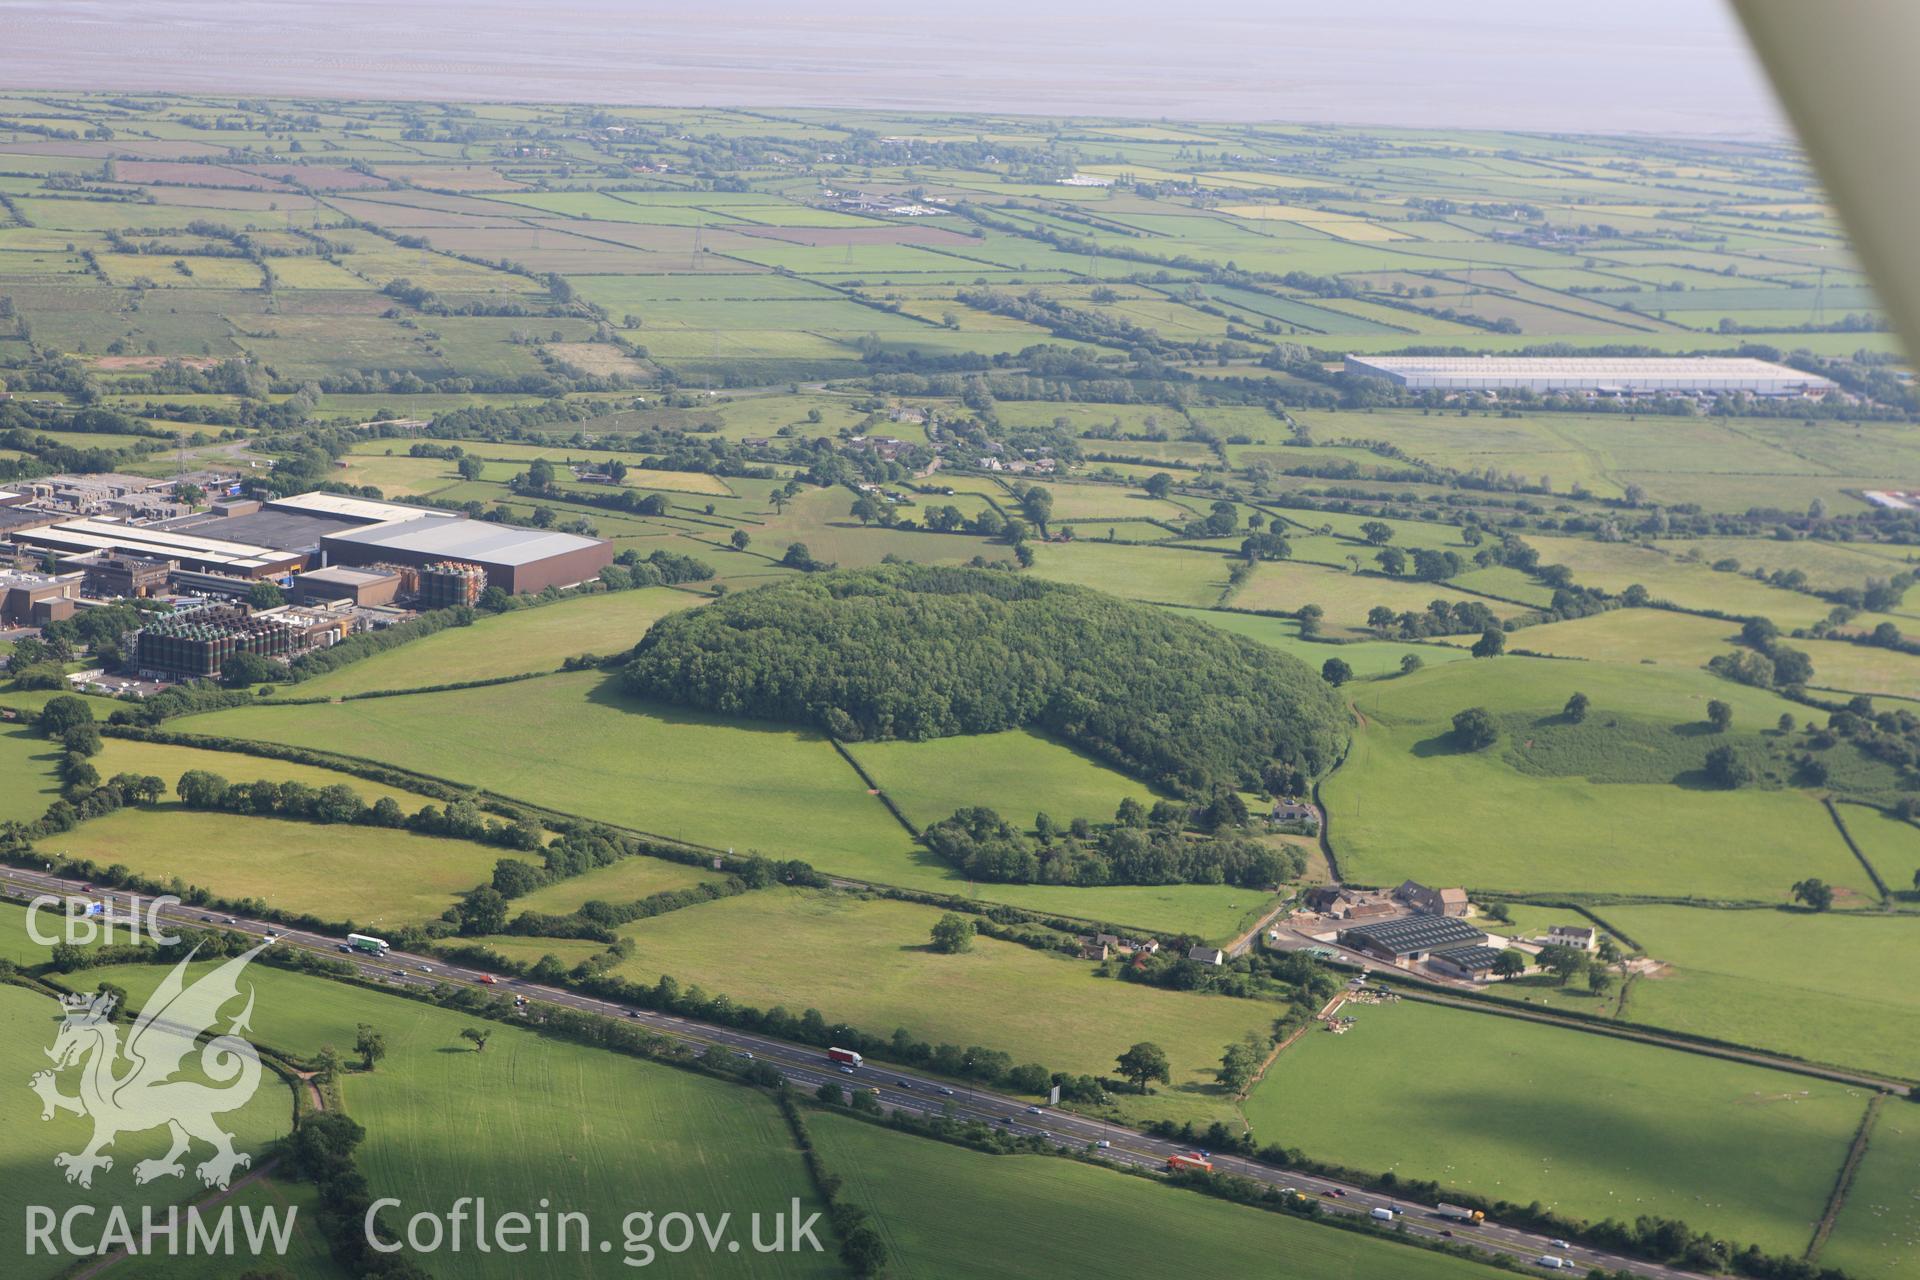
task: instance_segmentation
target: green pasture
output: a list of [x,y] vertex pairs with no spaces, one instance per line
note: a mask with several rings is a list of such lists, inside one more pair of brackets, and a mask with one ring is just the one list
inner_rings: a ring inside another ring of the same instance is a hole
[[1132,798],[1150,807],[1156,798],[1147,786],[1079,751],[1028,729],[1000,733],[915,741],[884,741],[850,744],[848,748],[869,775],[918,826],[930,825],[967,806],[980,805],[995,808],[1011,821],[1030,827],[1036,814],[1043,811],[1062,825],[1081,816],[1100,824],[1111,820],[1122,799]]
[[1035,1061],[1053,1070],[1112,1075],[1115,1057],[1140,1040],[1166,1047],[1174,1079],[1153,1095],[1116,1097],[1129,1115],[1207,1121],[1230,1114],[1230,1101],[1210,1075],[1225,1048],[1248,1032],[1265,1033],[1286,1008],[1265,1002],[1169,991],[1095,976],[1093,963],[982,936],[962,955],[935,953],[927,938],[942,913],[935,907],[828,891],[769,889],[709,903],[626,925],[619,931],[637,946],[615,972],[648,984],[663,974],[757,1007],[817,1008],[830,1023],[844,1022],[883,1037],[902,1026],[916,1039],[1003,1050],[1018,1063]]
[[1276,1061],[1244,1107],[1256,1140],[1277,1141],[1352,1167],[1438,1181],[1449,1188],[1592,1220],[1661,1214],[1774,1253],[1804,1250],[1866,1103],[1863,1091],[1737,1063],[1506,1018],[1402,1001],[1396,1005],[1357,1008],[1353,1030],[1339,1037],[1312,1030]]
[[1912,1107],[1889,1101],[1878,1118],[1869,1145],[1828,1240],[1817,1258],[1821,1265],[1841,1268],[1869,1280],[1889,1280],[1909,1273],[1920,1254],[1920,1122],[1915,1119]]

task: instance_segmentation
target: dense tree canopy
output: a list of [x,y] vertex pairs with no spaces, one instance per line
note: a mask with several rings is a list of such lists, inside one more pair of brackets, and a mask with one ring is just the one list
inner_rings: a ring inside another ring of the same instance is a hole
[[1329,687],[1302,663],[1249,641],[1144,605],[1003,571],[913,566],[887,566],[810,575],[747,592],[657,622],[635,650],[623,679],[633,693],[730,714],[819,726],[844,739],[922,739],[1033,726],[1070,741],[1136,775],[1183,794],[1202,794],[1218,782],[1253,787],[1276,760],[1312,776],[1333,765],[1347,737],[1347,716]]

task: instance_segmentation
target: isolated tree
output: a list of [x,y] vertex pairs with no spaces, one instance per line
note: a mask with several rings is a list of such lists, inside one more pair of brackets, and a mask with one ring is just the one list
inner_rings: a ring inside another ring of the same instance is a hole
[[461,1038],[473,1044],[476,1052],[483,1052],[492,1033],[490,1029],[467,1027],[460,1032]]
[[931,931],[931,943],[935,951],[946,954],[956,954],[970,951],[976,928],[972,920],[961,914],[949,912],[942,915],[934,924]]
[[1145,1094],[1149,1092],[1149,1083],[1156,1081],[1165,1083],[1170,1080],[1170,1065],[1165,1051],[1154,1042],[1139,1042],[1118,1057],[1117,1066],[1121,1076],[1134,1084],[1138,1092]]
[[93,723],[92,709],[89,704],[80,697],[69,694],[61,694],[48,699],[35,718],[35,726],[48,738],[60,738],[76,726]]
[[1157,499],[1165,499],[1172,487],[1172,478],[1168,473],[1158,472],[1148,477],[1143,486],[1148,495]]
[[1043,488],[1035,486],[1027,489],[1020,495],[1019,503],[1023,516],[1030,522],[1045,532],[1052,512],[1053,500],[1051,493]]
[[1834,889],[1819,878],[1810,878],[1795,883],[1792,887],[1792,897],[1817,912],[1825,912],[1831,908],[1834,898]]
[[1505,641],[1505,632],[1497,627],[1490,627],[1485,630],[1482,635],[1473,645],[1470,652],[1476,658],[1498,656],[1504,651]]
[[1368,543],[1377,546],[1383,546],[1391,541],[1394,535],[1394,529],[1389,525],[1379,520],[1370,520],[1362,523],[1359,527],[1361,533]]
[[1576,724],[1584,721],[1590,708],[1590,699],[1582,692],[1575,692],[1569,698],[1563,709],[1563,715],[1569,721]]
[[1494,974],[1507,980],[1520,975],[1529,967],[1529,959],[1525,953],[1514,948],[1506,948],[1496,958],[1493,968]]
[[744,552],[750,544],[750,535],[744,530],[736,529],[731,535],[729,540],[735,550]]
[[881,512],[879,504],[869,495],[863,494],[852,503],[849,514],[860,520],[862,525],[867,525],[880,518]]
[[466,456],[459,459],[457,466],[458,474],[466,481],[477,481],[483,478],[485,471],[485,462],[477,457]]
[[1424,666],[1424,662],[1420,655],[1413,653],[1404,654],[1400,663],[1400,671],[1402,675],[1409,675],[1419,670]]
[[1468,750],[1482,750],[1492,745],[1498,739],[1498,727],[1491,713],[1483,707],[1472,707],[1455,714],[1452,719],[1454,740],[1462,747]]
[[1394,576],[1399,576],[1405,573],[1407,565],[1407,558],[1404,552],[1398,548],[1384,547],[1376,553],[1374,559],[1384,573]]
[[484,884],[469,892],[458,908],[461,933],[468,936],[481,936],[499,933],[505,926],[509,909],[507,901],[491,884]]
[[336,1079],[343,1066],[342,1058],[337,1048],[332,1043],[322,1045],[315,1058],[315,1069],[314,1078],[322,1083],[329,1083]]
[[1354,672],[1348,663],[1338,657],[1325,660],[1321,669],[1322,678],[1330,685],[1337,688],[1353,678]]
[[1783,712],[1779,718],[1777,725],[1778,732],[1782,734],[1788,734],[1792,732],[1795,726],[1794,716],[1789,712]]
[[1311,638],[1318,635],[1324,615],[1324,610],[1316,604],[1309,603],[1299,607],[1296,611],[1299,635],[1303,638]]
[[1613,974],[1605,967],[1596,965],[1589,968],[1586,975],[1588,988],[1591,993],[1597,996],[1605,995],[1614,984]]
[[553,465],[544,458],[533,460],[525,474],[528,487],[537,491],[544,491],[553,487],[555,480],[555,471]]
[[376,1063],[387,1055],[387,1046],[383,1035],[371,1025],[366,1023],[358,1023],[356,1029],[355,1051],[361,1056],[364,1071],[373,1071]]
[[1708,701],[1707,710],[1707,720],[1715,732],[1724,732],[1731,727],[1733,720],[1733,710],[1727,702],[1716,699]]

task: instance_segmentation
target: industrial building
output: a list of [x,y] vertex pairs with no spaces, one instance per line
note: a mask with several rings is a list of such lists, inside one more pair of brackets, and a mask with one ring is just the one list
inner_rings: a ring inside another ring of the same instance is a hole
[[[469,568],[436,571],[459,580],[440,583],[435,591],[456,603],[471,603],[487,585],[515,593],[571,586],[593,578],[612,561],[613,546],[599,539],[470,519],[462,513],[317,492],[260,502],[222,503],[212,511],[148,524],[101,518],[84,518],[14,532],[16,544],[58,556],[130,557],[175,563],[176,586],[208,594],[243,594],[247,580],[280,579],[305,570],[330,566],[419,570],[424,591],[428,567],[456,562]],[[240,580],[236,591],[223,590],[221,582]],[[478,588],[470,584],[475,570],[484,577]]]
[[72,616],[83,580],[79,573],[53,575],[21,572],[0,571],[0,623],[40,626]]
[[361,566],[386,562],[419,566],[422,570],[422,593],[427,592],[428,567],[452,560],[477,566],[485,571],[485,586],[496,586],[510,593],[535,593],[549,586],[567,587],[592,579],[613,561],[613,547],[609,542],[568,534],[423,513],[418,518],[375,523],[323,538],[322,552],[328,564]]
[[1484,945],[1488,938],[1484,932],[1454,917],[1420,915],[1352,926],[1341,931],[1337,937],[1341,945],[1405,967],[1426,960],[1432,953],[1453,948]]
[[1414,392],[1527,391],[1544,394],[1555,392],[1601,396],[1720,395],[1737,393],[1773,397],[1815,397],[1835,389],[1831,381],[1787,366],[1753,358],[1717,357],[1400,357],[1346,354],[1345,372],[1382,379]]
[[343,600],[365,607],[391,604],[402,592],[405,575],[393,569],[359,569],[334,567],[309,571],[296,576],[292,584],[293,600],[298,604]]
[[211,604],[158,616],[135,634],[133,666],[142,677],[165,679],[201,679],[218,677],[226,660],[240,653],[251,653],[266,657],[283,657],[294,648],[297,630],[282,619],[251,614],[243,605]]
[[62,571],[78,571],[84,575],[84,590],[88,595],[103,599],[149,598],[164,594],[168,588],[170,575],[179,567],[174,561],[115,555],[96,551],[77,555],[64,556],[57,560],[56,567]]

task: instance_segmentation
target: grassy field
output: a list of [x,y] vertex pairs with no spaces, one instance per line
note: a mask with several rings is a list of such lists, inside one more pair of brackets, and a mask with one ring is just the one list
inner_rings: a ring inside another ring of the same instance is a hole
[[[41,1124],[38,1107],[23,1087],[29,1076],[49,1066],[44,1050],[51,1046],[59,1017],[54,998],[13,986],[0,987],[0,1069],[19,1094],[9,1112],[21,1122],[7,1126],[8,1137],[0,1145],[0,1220],[7,1224],[0,1236],[0,1252],[9,1258],[8,1275],[36,1279],[61,1273],[62,1258],[25,1255],[25,1237],[19,1234],[27,1205],[45,1205],[63,1213],[68,1206],[89,1202],[103,1215],[109,1205],[123,1206],[139,1224],[139,1207],[184,1202],[204,1191],[192,1167],[211,1153],[203,1143],[194,1146],[185,1179],[160,1178],[141,1187],[134,1182],[134,1164],[166,1154],[167,1132],[159,1127],[122,1136],[112,1146],[113,1169],[96,1173],[90,1191],[69,1185],[53,1162],[56,1153],[81,1151],[92,1128],[87,1119],[67,1113]],[[293,1104],[289,1089],[270,1073],[264,1073],[260,1088],[245,1106],[220,1116],[220,1124],[235,1137],[235,1149],[259,1158],[263,1146],[290,1130]],[[197,1069],[198,1055],[189,1055],[180,1078],[206,1080]],[[99,979],[90,973],[75,981],[76,988],[91,991]],[[76,1073],[69,1073],[60,1082],[61,1093],[74,1094]],[[155,980],[165,970],[152,968]],[[95,1231],[105,1218],[95,1217]]]
[[1912,1106],[1890,1101],[1882,1110],[1844,1206],[1817,1261],[1871,1280],[1888,1280],[1909,1274],[1920,1259],[1920,1124]]
[[1335,644],[1299,639],[1297,622],[1292,619],[1217,610],[1176,608],[1171,611],[1248,638],[1294,656],[1317,670],[1328,660],[1337,658],[1347,663],[1358,677],[1398,675],[1403,660],[1410,655],[1418,658],[1423,665],[1463,660],[1467,655],[1457,647],[1372,640]]
[[1250,1031],[1264,1032],[1284,1010],[1263,1002],[1171,992],[1092,976],[1092,963],[980,936],[966,954],[948,955],[931,951],[928,934],[942,912],[916,904],[816,891],[773,889],[742,895],[634,923],[619,931],[638,945],[617,973],[647,983],[664,973],[751,1005],[819,1008],[830,1023],[842,1021],[883,1036],[900,1026],[929,1043],[980,1044],[1056,1070],[1111,1075],[1116,1056],[1137,1041],[1151,1040],[1167,1048],[1174,1079],[1151,1098],[1121,1097],[1130,1115],[1209,1119],[1231,1114],[1210,1075],[1225,1047]]
[[1365,718],[1346,762],[1323,787],[1335,850],[1345,874],[1363,883],[1394,883],[1403,877],[1482,888],[1632,893],[1786,901],[1790,884],[1811,874],[1863,898],[1872,889],[1817,799],[1791,790],[1705,791],[1667,781],[1594,783],[1585,772],[1633,774],[1637,735],[1622,733],[1616,750],[1566,764],[1581,771],[1559,776],[1515,768],[1509,754],[1526,746],[1512,735],[1487,751],[1461,752],[1451,739],[1451,716],[1467,706],[1554,720],[1573,691],[1588,693],[1598,742],[1599,717],[1613,712],[1707,749],[1695,734],[1709,698],[1722,698],[1735,708],[1735,726],[1769,726],[1791,703],[1699,673],[1510,657],[1429,668],[1412,676],[1354,686],[1354,703]]
[[1920,996],[1903,977],[1920,948],[1920,917],[1859,912],[1818,915],[1791,912],[1720,911],[1650,905],[1605,907],[1601,914],[1640,943],[1649,955],[1671,966],[1658,976],[1634,979],[1625,1004],[1625,1020],[1784,1052],[1810,1059],[1910,1078],[1920,1057]]
[[0,723],[0,817],[25,822],[38,818],[59,795],[59,784],[55,771],[61,756],[58,743],[51,742],[25,723]]
[[1049,580],[1071,583],[1149,602],[1206,607],[1216,603],[1226,588],[1231,562],[1225,557],[1207,553],[1155,547],[1131,547],[1115,543],[1080,541],[1037,547],[1033,573]]
[[1920,828],[1895,816],[1862,805],[1841,805],[1840,811],[1849,833],[1870,862],[1895,891],[1920,887],[1916,880],[1920,875]]
[[893,1132],[855,1120],[823,1113],[809,1118],[809,1128],[829,1168],[847,1180],[845,1194],[869,1211],[890,1248],[890,1273],[904,1280],[997,1280],[1011,1275],[1117,1275],[1136,1269],[1142,1259],[1179,1259],[1182,1273],[1194,1275],[1256,1275],[1283,1280],[1459,1280],[1496,1274],[1475,1264],[1227,1203],[1066,1160],[1035,1156],[990,1156]]
[[661,587],[589,596],[483,618],[468,627],[450,628],[288,688],[289,697],[340,696],[378,690],[406,689],[559,668],[565,658],[586,653],[609,654],[631,648],[658,617],[701,603],[701,597],[671,588]]
[[[309,1057],[324,1043],[350,1050],[358,1022],[372,1023],[385,1037],[389,1051],[374,1073],[350,1075],[342,1084],[346,1108],[369,1132],[358,1158],[374,1195],[400,1197],[407,1212],[446,1212],[459,1195],[485,1196],[493,1213],[536,1212],[545,1198],[552,1212],[583,1211],[593,1217],[596,1235],[614,1239],[612,1255],[547,1254],[538,1263],[541,1276],[597,1278],[632,1272],[620,1263],[620,1219],[634,1209],[749,1213],[785,1209],[793,1196],[818,1209],[788,1132],[770,1101],[741,1088],[497,1024],[484,1052],[473,1052],[458,1034],[475,1019],[412,1001],[256,966],[247,976],[258,992],[253,1035],[258,1043]],[[689,1275],[839,1275],[832,1255],[753,1255],[752,1270],[730,1255],[699,1252],[673,1259]],[[431,1258],[434,1276],[485,1278],[527,1275],[527,1257],[468,1251]],[[137,994],[151,987],[156,969],[130,967],[99,971]]]
[[389,797],[410,813],[429,803],[440,803],[432,798],[334,770],[249,754],[119,738],[105,738],[103,750],[93,762],[104,778],[122,772],[159,776],[172,792],[182,774],[190,770],[205,770],[234,782],[249,781],[297,782],[316,788],[346,784],[369,805]]
[[1081,816],[1097,822],[1109,821],[1123,798],[1131,797],[1150,807],[1156,797],[1147,786],[1068,746],[1026,729],[993,734],[914,741],[861,742],[848,748],[866,771],[917,825],[926,826],[968,805],[992,806],[1010,820],[1028,826],[1041,810],[1062,824]]
[[703,868],[643,855],[628,857],[576,877],[556,881],[514,901],[515,908],[538,913],[566,914],[576,910],[584,903],[595,899],[611,903],[626,903],[664,891],[719,880],[722,875]]
[[1233,593],[1227,601],[1232,607],[1259,610],[1294,611],[1308,604],[1317,604],[1324,612],[1324,625],[1330,633],[1366,634],[1366,616],[1373,607],[1384,606],[1398,612],[1424,613],[1432,601],[1442,598],[1451,602],[1474,600],[1484,604],[1495,616],[1504,619],[1525,611],[1521,606],[1465,593],[1440,584],[1374,574],[1360,574],[1303,562],[1261,563],[1246,584]]
[[142,876],[207,888],[225,899],[257,900],[275,909],[364,926],[390,928],[435,917],[454,902],[456,895],[488,879],[495,863],[503,856],[521,856],[474,843],[383,828],[330,826],[300,821],[191,811],[163,805],[154,809],[124,809],[44,841],[45,850],[106,865],[121,864]]
[[[1127,925],[1226,938],[1258,916],[1263,899],[1250,891],[1217,885],[1071,887],[970,884],[912,840],[825,738],[815,734],[627,700],[606,676],[589,672],[478,689],[326,704],[246,707],[182,720],[183,729],[347,751],[588,817],[716,847],[805,859],[824,871]],[[498,724],[539,724],[544,736],[537,754],[495,732]]]
[[1773,1071],[1494,1016],[1406,1003],[1358,1010],[1356,1027],[1343,1037],[1311,1032],[1278,1060],[1245,1104],[1256,1138],[1299,1147],[1310,1155],[1368,1169],[1437,1180],[1446,1186],[1593,1220],[1659,1213],[1778,1253],[1804,1250],[1866,1102],[1861,1092]]

